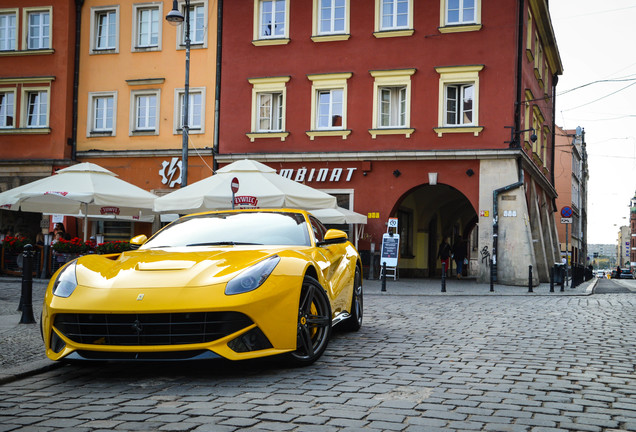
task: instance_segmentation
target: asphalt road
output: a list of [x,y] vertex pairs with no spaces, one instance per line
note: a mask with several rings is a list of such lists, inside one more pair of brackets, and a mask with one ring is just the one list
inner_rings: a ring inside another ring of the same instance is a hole
[[[611,279],[601,278],[598,282],[594,290],[594,294],[606,294],[629,293],[636,293],[636,284],[634,280]],[[629,288],[633,287],[631,291]]]
[[287,368],[274,360],[233,363],[217,361],[202,363],[70,365],[0,386],[0,431],[90,431],[100,430],[225,431],[250,430],[300,431],[353,430],[465,431],[472,430],[509,431],[593,431],[636,430],[636,319],[636,297],[630,293],[567,297],[534,296],[513,297],[464,296],[448,297],[369,295],[365,298],[366,315],[363,329],[357,333],[336,332],[324,356],[316,364],[305,368]]

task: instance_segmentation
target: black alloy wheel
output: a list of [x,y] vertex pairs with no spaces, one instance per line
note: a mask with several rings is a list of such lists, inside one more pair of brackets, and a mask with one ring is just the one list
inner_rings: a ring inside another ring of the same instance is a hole
[[289,354],[289,357],[295,365],[308,365],[314,362],[322,355],[326,348],[331,334],[331,307],[327,294],[318,281],[308,275],[304,279],[301,291],[298,315],[297,332],[297,350]]
[[343,322],[343,328],[348,331],[357,331],[362,327],[363,313],[363,294],[361,273],[359,267],[356,267],[351,305],[350,316],[347,320]]

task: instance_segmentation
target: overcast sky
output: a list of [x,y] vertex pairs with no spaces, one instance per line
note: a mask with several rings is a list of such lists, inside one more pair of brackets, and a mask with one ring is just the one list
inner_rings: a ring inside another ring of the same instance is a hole
[[[590,175],[588,186],[588,244],[616,244],[620,225],[629,225],[629,204],[636,191],[636,26],[636,2],[632,0],[549,0],[552,21],[564,70],[557,86],[556,124],[567,129],[584,128],[588,154]],[[600,80],[614,80],[587,85]]]

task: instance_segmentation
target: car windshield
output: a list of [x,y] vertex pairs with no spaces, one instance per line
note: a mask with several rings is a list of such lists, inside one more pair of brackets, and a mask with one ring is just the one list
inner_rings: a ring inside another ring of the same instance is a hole
[[153,236],[140,249],[194,246],[256,245],[275,245],[310,246],[310,240],[305,218],[302,213],[264,212],[229,212],[199,215],[182,218],[172,223]]

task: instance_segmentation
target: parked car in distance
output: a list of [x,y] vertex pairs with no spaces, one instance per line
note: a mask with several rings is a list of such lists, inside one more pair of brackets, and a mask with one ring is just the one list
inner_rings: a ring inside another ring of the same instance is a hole
[[622,270],[621,268],[621,273],[619,277],[621,279],[634,279],[634,276],[628,268],[623,268]]

